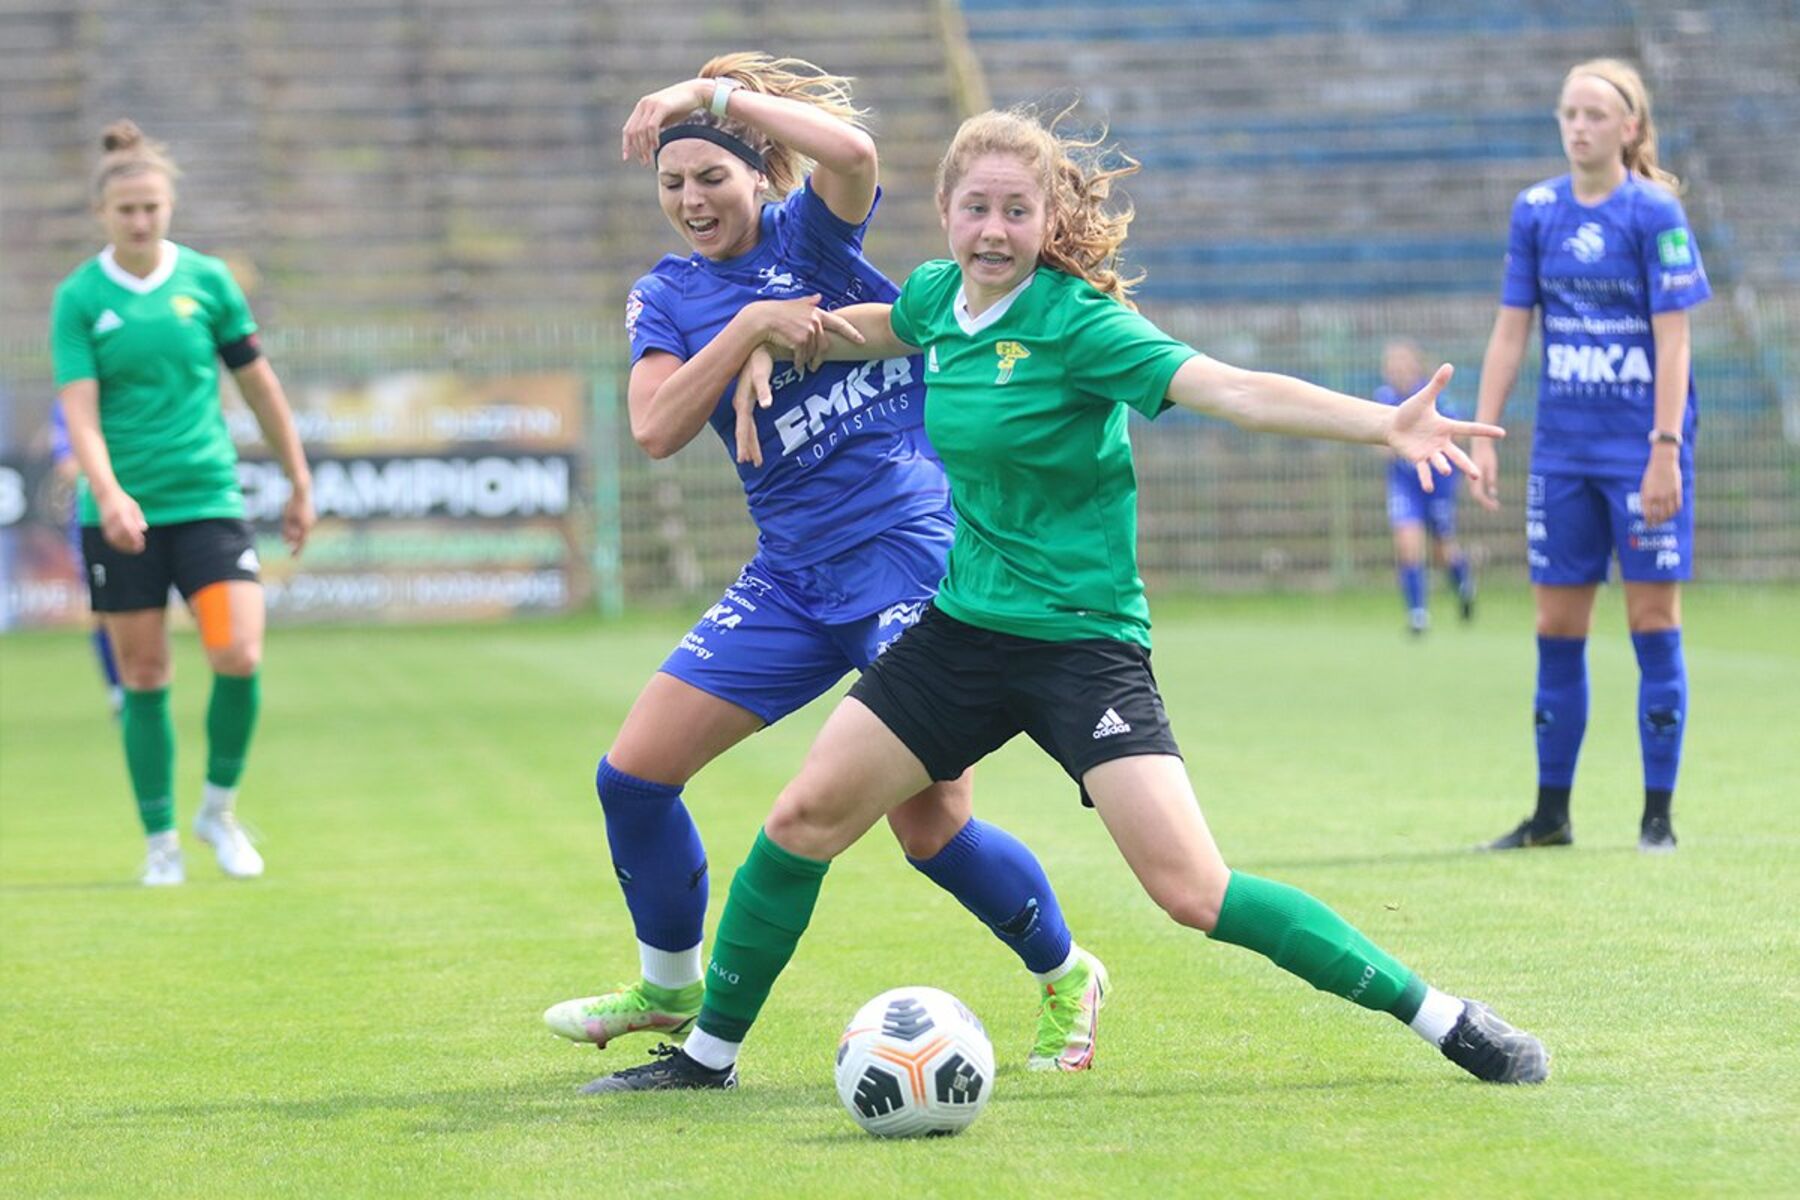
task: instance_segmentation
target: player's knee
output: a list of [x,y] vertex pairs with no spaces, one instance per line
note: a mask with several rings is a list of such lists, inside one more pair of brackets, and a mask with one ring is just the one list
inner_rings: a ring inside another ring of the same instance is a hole
[[940,805],[926,811],[916,811],[913,805],[907,805],[888,814],[888,824],[906,856],[911,859],[922,860],[933,858],[952,840],[967,820],[952,815],[945,806]]
[[[1210,933],[1216,926],[1224,895],[1224,881],[1210,878],[1210,873],[1198,870],[1173,871],[1161,878],[1149,881],[1147,889],[1153,899],[1171,919],[1182,926]],[[1223,879],[1229,880],[1228,871]]]
[[236,640],[209,652],[209,661],[214,673],[235,676],[247,676],[255,673],[260,667],[263,646],[259,640]]
[[849,819],[843,805],[833,803],[828,795],[797,780],[783,790],[765,823],[765,831],[776,844],[794,854],[817,859],[831,859],[842,849],[845,843],[843,833]]

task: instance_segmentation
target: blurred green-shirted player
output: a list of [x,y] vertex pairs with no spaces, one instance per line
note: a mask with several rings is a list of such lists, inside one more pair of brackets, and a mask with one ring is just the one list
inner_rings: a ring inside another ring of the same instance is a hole
[[236,474],[237,457],[220,410],[218,361],[225,361],[292,485],[283,515],[283,537],[297,555],[313,522],[310,473],[280,383],[261,353],[248,304],[223,262],[164,240],[173,206],[174,165],[129,120],[109,127],[93,185],[94,206],[111,244],[64,279],[52,309],[51,354],[74,453],[83,473],[78,500],[91,603],[115,644],[125,696],[120,720],[127,764],[148,844],[142,881],[151,885],[180,884],[185,876],[175,827],[173,788],[175,741],[168,700],[171,668],[165,606],[171,585],[189,602],[215,679],[207,715],[208,752],[206,783],[194,832],[213,846],[222,869],[234,877],[257,877],[264,865],[234,817],[235,798],[260,704],[259,679],[264,610],[257,557]]

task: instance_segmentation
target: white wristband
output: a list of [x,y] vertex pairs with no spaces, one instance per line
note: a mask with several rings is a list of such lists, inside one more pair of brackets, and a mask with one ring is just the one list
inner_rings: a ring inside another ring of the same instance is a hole
[[734,80],[722,78],[716,80],[710,104],[710,111],[715,117],[726,119],[729,99],[732,92],[738,89],[741,85]]

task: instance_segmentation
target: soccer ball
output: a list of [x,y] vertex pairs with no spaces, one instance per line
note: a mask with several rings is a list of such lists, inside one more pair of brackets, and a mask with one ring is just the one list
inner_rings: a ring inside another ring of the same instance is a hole
[[995,1056],[981,1021],[957,999],[940,989],[914,986],[889,990],[869,1001],[853,1017],[840,1038],[836,1058],[837,1093],[853,1119],[870,1134],[886,1137],[947,1135],[959,1132],[973,1121],[992,1096]]

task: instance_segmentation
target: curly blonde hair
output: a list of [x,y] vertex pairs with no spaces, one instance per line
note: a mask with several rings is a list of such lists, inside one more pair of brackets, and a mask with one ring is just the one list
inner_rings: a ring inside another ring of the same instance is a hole
[[[962,122],[938,168],[937,195],[940,208],[947,206],[954,188],[976,159],[993,153],[1013,156],[1035,173],[1045,199],[1046,230],[1039,260],[1052,268],[1083,279],[1099,291],[1134,309],[1131,293],[1144,275],[1122,275],[1118,256],[1135,214],[1131,206],[1110,210],[1112,182],[1140,170],[1139,162],[1120,152],[1103,155],[1104,129],[1091,138],[1058,134],[1057,127],[1074,111],[1071,105],[1046,124],[1035,109],[1023,107],[978,114]],[[1118,165],[1105,165],[1108,156]]]
[[1659,166],[1657,141],[1649,92],[1638,71],[1628,63],[1614,58],[1597,58],[1574,65],[1565,78],[1564,87],[1577,76],[1592,76],[1610,85],[1622,97],[1628,114],[1638,119],[1636,136],[1623,147],[1623,162],[1629,172],[1678,194],[1683,186],[1677,175]]
[[102,135],[102,153],[92,178],[91,193],[93,203],[97,207],[102,203],[106,184],[113,179],[151,172],[160,172],[173,184],[181,173],[168,154],[164,144],[147,138],[136,124],[128,119],[120,119],[107,126]]
[[[790,57],[776,58],[760,52],[735,52],[714,57],[699,69],[700,79],[730,79],[744,90],[798,101],[818,107],[828,115],[863,129],[867,112],[852,102],[851,77],[832,74],[804,60]],[[803,181],[813,165],[810,159],[742,122],[716,117],[706,110],[697,110],[683,122],[722,128],[763,154],[767,191],[775,200],[786,196]]]

